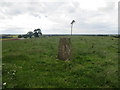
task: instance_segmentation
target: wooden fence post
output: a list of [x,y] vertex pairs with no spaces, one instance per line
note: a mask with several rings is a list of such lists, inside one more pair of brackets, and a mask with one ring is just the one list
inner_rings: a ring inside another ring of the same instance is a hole
[[60,38],[59,43],[58,55],[58,59],[63,60],[70,60],[71,54],[71,42],[70,38]]

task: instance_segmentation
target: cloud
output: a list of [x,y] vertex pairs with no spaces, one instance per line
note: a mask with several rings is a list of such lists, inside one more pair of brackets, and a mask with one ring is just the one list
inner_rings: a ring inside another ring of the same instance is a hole
[[117,13],[117,0],[110,0],[108,3],[107,0],[79,0],[71,1],[73,0],[64,1],[58,2],[60,1],[53,0],[53,2],[45,1],[44,2],[40,1],[29,1],[25,0],[24,2],[20,1],[18,2],[16,1],[12,2],[8,0],[3,0],[5,1],[0,1],[0,32],[3,33],[27,33],[28,31],[32,31],[37,28],[41,28],[44,35],[45,34],[50,34],[48,33],[57,34],[61,34],[70,33],[70,24],[73,19],[76,21],[73,28],[73,32],[76,33],[101,33],[117,33],[117,18],[118,20]]
[[103,11],[106,12],[113,10],[115,7],[115,2],[107,2],[105,7],[98,9]]
[[[13,27],[15,28],[10,27],[9,28],[5,28],[7,29],[1,31],[3,34],[7,32],[9,34],[21,34],[19,33],[23,34],[25,33],[23,33],[25,29],[26,28]],[[27,32],[26,31],[26,33],[27,33]]]

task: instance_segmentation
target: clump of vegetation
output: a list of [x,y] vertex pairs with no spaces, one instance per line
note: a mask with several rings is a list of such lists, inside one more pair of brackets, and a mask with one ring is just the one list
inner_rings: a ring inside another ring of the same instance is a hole
[[58,46],[59,38],[62,36],[52,36],[54,37],[36,38],[26,39],[22,40],[10,41],[5,41],[1,44],[3,44],[3,51],[2,49],[3,57],[3,67],[2,71],[3,75],[3,88],[118,88],[118,38],[111,37],[97,36],[70,36],[70,37],[72,41],[72,58],[70,61],[66,61],[58,60],[57,56],[58,50]]
[[27,34],[23,35],[18,35],[18,38],[23,38],[21,37],[26,38],[38,37],[42,36],[42,34],[41,29],[37,28],[39,29],[35,29],[32,33],[32,31],[29,31]]
[[18,35],[18,38],[22,38],[22,35]]

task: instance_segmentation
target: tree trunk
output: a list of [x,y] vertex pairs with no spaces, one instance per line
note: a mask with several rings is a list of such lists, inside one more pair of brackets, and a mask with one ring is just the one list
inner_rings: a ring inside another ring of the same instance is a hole
[[71,43],[70,38],[60,38],[59,43],[58,55],[58,59],[63,60],[70,60],[71,54]]

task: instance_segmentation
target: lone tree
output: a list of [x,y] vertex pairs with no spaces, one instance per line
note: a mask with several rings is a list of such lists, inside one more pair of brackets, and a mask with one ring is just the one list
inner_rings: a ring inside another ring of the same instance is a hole
[[40,37],[38,36],[42,35],[41,29],[37,28],[39,29],[35,29],[34,32],[34,36],[36,37]]
[[75,23],[75,20],[72,20],[71,25],[71,34],[72,36],[72,31],[73,23]]

